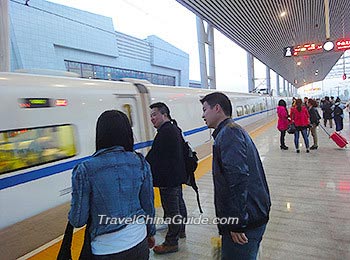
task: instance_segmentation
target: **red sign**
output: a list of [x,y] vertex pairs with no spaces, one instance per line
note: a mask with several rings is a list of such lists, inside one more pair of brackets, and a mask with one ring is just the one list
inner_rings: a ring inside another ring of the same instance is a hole
[[350,39],[342,39],[337,41],[336,40],[335,49],[338,51],[344,51],[350,49]]
[[323,52],[323,44],[308,43],[308,44],[301,45],[295,46],[293,52],[293,56],[307,55],[311,54],[315,54]]

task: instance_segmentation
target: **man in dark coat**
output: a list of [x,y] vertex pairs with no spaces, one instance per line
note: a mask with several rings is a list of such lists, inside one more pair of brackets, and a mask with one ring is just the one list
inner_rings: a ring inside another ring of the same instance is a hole
[[258,151],[248,133],[241,127],[232,120],[232,106],[230,101],[227,96],[222,93],[215,92],[205,96],[201,101],[203,108],[203,117],[206,123],[209,128],[216,128],[212,135],[214,136],[213,152],[213,165],[214,199],[216,215],[220,220],[218,225],[219,231],[222,236],[222,260],[227,260],[256,259],[260,243],[262,239],[269,217],[269,213],[271,204],[269,191],[262,163]]
[[[183,145],[184,141],[182,135],[181,130],[177,125],[175,120],[171,119],[169,108],[163,103],[159,102],[151,105],[151,122],[157,130],[151,149],[145,159],[150,163],[153,177],[153,185],[159,188],[161,201],[164,212],[164,217],[172,219],[181,217],[183,221],[188,217],[182,193],[182,185],[186,180],[186,172],[185,167]],[[185,224],[174,224],[179,222],[178,218],[174,223],[168,224],[168,231],[164,243],[154,247],[153,251],[157,254],[164,254],[178,251],[178,239],[185,236]]]

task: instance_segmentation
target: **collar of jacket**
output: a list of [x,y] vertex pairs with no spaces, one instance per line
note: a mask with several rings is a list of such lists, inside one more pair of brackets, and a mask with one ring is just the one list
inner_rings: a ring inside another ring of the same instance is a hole
[[157,130],[158,133],[164,126],[168,124],[172,124],[171,121],[167,121],[163,123]]
[[215,140],[216,137],[224,126],[228,123],[228,121],[232,120],[232,118],[228,118],[224,120],[223,120],[214,131],[212,135]]
[[125,151],[123,147],[121,146],[114,146],[112,147],[101,149],[94,153],[92,156],[93,157],[99,156],[99,155],[111,152],[122,151],[122,152]]

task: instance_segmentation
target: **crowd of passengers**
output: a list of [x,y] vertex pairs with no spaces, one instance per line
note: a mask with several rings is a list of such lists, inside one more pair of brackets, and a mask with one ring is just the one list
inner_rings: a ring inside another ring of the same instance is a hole
[[[67,227],[58,259],[71,259],[70,249],[73,227],[81,227],[86,225],[84,244],[79,259],[149,259],[150,247],[157,254],[173,253],[179,251],[179,239],[186,239],[185,221],[188,215],[182,193],[182,185],[187,182],[184,148],[184,141],[181,130],[171,115],[168,106],[164,103],[159,102],[150,105],[150,119],[157,132],[151,148],[146,157],[134,151],[134,139],[129,120],[123,112],[115,110],[108,110],[101,114],[96,123],[96,152],[87,160],[78,164],[72,171],[72,198]],[[214,128],[213,161],[214,200],[216,217],[222,220],[239,219],[234,222],[219,222],[218,227],[221,238],[220,254],[222,259],[256,259],[261,241],[268,221],[271,204],[269,191],[262,163],[257,148],[247,132],[232,119],[232,105],[225,93],[213,92],[201,99],[203,113],[202,117],[209,128]],[[156,231],[155,224],[148,220],[155,217],[153,186],[159,188],[161,203],[165,218],[171,219],[163,243],[156,246],[154,236]],[[122,220],[126,218],[138,220],[126,223]]]
[[[285,139],[286,133],[294,134],[294,142],[296,153],[300,153],[299,137],[301,132],[305,145],[306,153],[308,153],[312,150],[318,149],[318,145],[317,128],[320,124],[320,120],[323,118],[323,126],[333,128],[333,119],[335,124],[335,131],[340,134],[343,129],[344,110],[348,113],[350,121],[350,101],[345,104],[341,102],[340,98],[338,96],[334,101],[334,97],[325,96],[319,103],[315,99],[304,97],[305,100],[293,98],[292,105],[289,112],[286,103],[284,99],[279,100],[277,108],[278,121],[277,128],[280,132],[280,148],[283,150],[289,150],[285,143]],[[310,148],[309,134],[311,133],[313,144]],[[320,103],[320,108],[322,112],[322,118],[321,117],[317,108]]]

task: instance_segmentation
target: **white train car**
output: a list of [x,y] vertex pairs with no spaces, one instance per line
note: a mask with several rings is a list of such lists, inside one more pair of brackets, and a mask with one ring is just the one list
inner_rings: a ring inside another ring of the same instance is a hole
[[[0,111],[0,229],[16,223],[66,202],[70,200],[71,184],[71,169],[79,162],[85,159],[95,151],[95,126],[97,118],[104,110],[117,109],[126,113],[132,124],[136,150],[146,153],[152,143],[155,132],[149,118],[149,104],[160,101],[169,105],[172,117],[176,120],[193,147],[197,149],[211,142],[211,131],[206,126],[202,118],[202,107],[199,100],[211,90],[174,87],[155,86],[145,81],[139,80],[131,80],[127,82],[106,81],[64,77],[35,75],[14,73],[0,73],[0,90],[1,96]],[[244,126],[275,114],[275,101],[272,97],[255,94],[227,93],[233,104],[233,116],[240,124]]]

